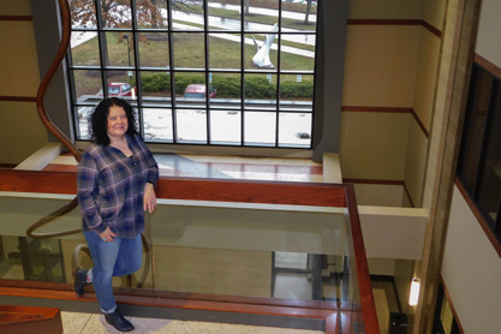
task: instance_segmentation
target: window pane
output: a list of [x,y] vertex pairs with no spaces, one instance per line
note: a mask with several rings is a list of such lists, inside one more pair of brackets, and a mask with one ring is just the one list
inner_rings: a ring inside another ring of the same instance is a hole
[[185,68],[196,68],[205,69],[205,60],[204,35],[201,33],[175,33],[173,36],[173,44],[174,65],[176,69]]
[[301,71],[314,71],[315,45],[315,35],[297,34],[285,34],[287,35],[282,35],[280,51],[280,70]]
[[247,31],[268,31],[272,28],[275,23],[278,23],[278,17],[279,1],[266,1],[266,2],[259,0],[243,0],[244,4],[244,29]]
[[171,106],[171,81],[170,72],[166,71],[140,71],[143,103],[150,105],[153,104],[158,105]]
[[72,28],[97,28],[96,21],[97,23],[96,16],[96,12],[95,8],[94,1],[80,1],[78,2],[73,2],[70,7],[71,15]]
[[166,140],[172,143],[173,139],[172,114],[172,110],[170,109],[145,108],[143,112],[144,138],[150,140]]
[[244,135],[245,145],[254,145],[273,146],[275,145],[276,131],[276,113],[272,112],[244,112]]
[[170,69],[169,52],[169,33],[156,33],[150,32],[140,34],[139,51],[139,66],[143,68],[150,67]]
[[[108,87],[107,92],[108,97],[120,97],[125,99],[129,101],[136,99],[137,93],[136,95],[137,89],[135,83],[136,81],[134,76],[134,72],[130,71],[107,71],[107,83]],[[102,96],[104,95],[102,89],[96,95]]]
[[133,66],[135,62],[134,57],[133,46],[134,40],[132,32],[107,32],[105,33],[107,56],[107,66],[112,66],[129,67]]
[[214,30],[241,30],[241,17],[240,12],[242,6],[238,5],[227,4],[226,1],[215,1],[211,1],[208,3],[209,23],[209,29]]
[[501,197],[501,111],[501,84],[497,84],[494,93],[496,98],[493,104],[489,109],[488,113],[492,116],[489,126],[490,128],[486,154],[486,159],[483,171],[482,172],[482,180],[479,191],[479,201],[495,222]]
[[216,90],[217,98],[211,100],[211,107],[230,109],[241,109],[241,75],[237,73],[215,73],[210,75],[211,81],[211,86]]
[[75,66],[100,66],[99,46],[96,32],[73,32],[71,38],[71,54],[72,64]]
[[314,32],[316,29],[317,5],[317,1],[313,0],[305,0],[300,2],[284,1],[282,3],[282,18],[281,25],[285,32],[287,29],[302,30],[306,30]]
[[179,108],[176,112],[177,132],[177,141],[180,143],[206,143],[207,139],[206,112],[203,110],[179,110]]
[[284,147],[308,147],[311,145],[312,113],[287,113],[281,112],[279,115],[279,146]]
[[101,1],[101,14],[103,26],[105,28],[132,28],[131,7],[130,0],[121,0],[120,2],[110,1]]
[[300,110],[310,112],[312,111],[313,93],[313,75],[297,75],[282,75],[280,78],[280,109],[292,111],[295,110]]
[[465,124],[465,133],[464,138],[461,171],[463,177],[473,190],[476,186],[476,180],[478,171],[480,155],[483,142],[486,118],[493,81],[493,77],[483,70],[477,67],[476,74],[476,79],[472,84],[472,88],[474,92],[469,103],[468,120]]
[[245,69],[252,70],[272,71],[276,71],[276,67],[278,66],[277,59],[277,42],[275,34],[253,34],[251,35],[245,35],[246,41],[244,60]]
[[178,30],[202,30],[204,26],[204,12],[203,1],[171,1],[173,21],[173,29]]
[[211,118],[210,122],[211,126],[211,144],[215,144],[238,145],[241,143],[241,112],[236,110],[212,110],[210,112]]
[[245,90],[244,94],[245,98],[245,108],[260,108],[276,110],[276,91],[277,87],[276,80],[277,80],[276,75],[270,74],[250,74],[245,76]]
[[209,34],[209,68],[222,68],[226,69],[237,70],[241,68],[241,49],[240,36],[233,34]]
[[77,111],[77,138],[82,139],[90,139],[89,127],[91,114],[93,111],[93,107],[76,107]]
[[101,71],[83,70],[74,70],[73,72],[75,87],[75,95],[76,101],[81,102],[87,102],[88,99],[93,97],[94,98],[98,95],[102,87]]
[[136,4],[137,21],[137,25],[139,29],[163,29],[167,28],[166,21],[168,16],[167,11],[167,3],[163,1],[137,1]]
[[184,106],[206,108],[206,98],[208,95],[206,92],[207,87],[205,84],[205,73],[189,72],[175,72],[175,78],[176,104],[180,106]]

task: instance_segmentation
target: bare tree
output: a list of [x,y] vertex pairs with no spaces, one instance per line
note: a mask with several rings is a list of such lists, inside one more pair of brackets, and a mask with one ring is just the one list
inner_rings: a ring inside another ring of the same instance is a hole
[[304,23],[305,25],[309,24],[309,17],[311,9],[312,4],[312,0],[306,0],[306,10]]

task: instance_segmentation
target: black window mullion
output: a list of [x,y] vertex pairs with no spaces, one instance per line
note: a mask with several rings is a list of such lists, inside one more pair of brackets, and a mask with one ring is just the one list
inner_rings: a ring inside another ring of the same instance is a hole
[[204,0],[203,4],[204,12],[204,41],[205,75],[206,96],[205,100],[206,108],[206,143],[210,145],[211,143],[211,131],[210,127],[211,123],[210,97],[211,93],[210,89],[209,63],[209,35],[208,30],[209,32],[208,19],[208,0]]
[[[281,51],[280,53],[281,43],[281,32],[282,20],[281,22],[282,14],[282,1],[279,1],[278,14],[278,29],[277,33],[278,37],[277,42],[277,53],[276,76],[276,106],[275,115],[276,121],[275,128],[276,126],[275,133],[275,143],[274,147],[279,147],[279,132],[280,126],[279,128],[280,116],[279,118],[280,112],[280,93],[281,89],[280,80],[280,59]],[[270,47],[270,53],[271,51],[271,45]]]
[[240,104],[241,104],[240,108],[241,112],[240,114],[241,120],[240,124],[241,128],[241,141],[240,146],[245,146],[245,140],[244,142],[245,135],[244,131],[245,127],[245,110],[244,112],[245,104],[245,60],[244,62],[245,54],[245,33],[244,28],[245,24],[245,20],[244,9],[245,11],[244,1],[241,1],[240,6],[241,6],[240,13],[241,22],[240,29],[241,44],[240,75],[240,79],[241,83],[240,85],[241,97]]
[[175,91],[174,70],[175,66],[174,65],[174,60],[173,49],[174,51],[173,42],[173,37],[172,32],[173,34],[172,15],[172,8],[171,1],[167,1],[167,8],[168,18],[167,22],[168,28],[169,56],[170,69],[169,67],[170,74],[171,98],[171,111],[172,123],[173,139],[173,143],[177,143],[177,125],[176,114],[177,112],[175,98]]
[[107,59],[108,59],[107,47],[105,46],[107,45],[105,33],[103,30],[102,12],[101,1],[99,0],[94,0],[96,11],[96,21],[97,33],[99,49],[101,69],[101,76],[103,95],[104,98],[109,97],[108,94],[107,72],[106,68],[108,63]]
[[477,176],[474,189],[473,197],[477,203],[479,202],[482,185],[486,163],[486,158],[490,140],[492,129],[492,120],[494,116],[494,112],[492,109],[493,102],[496,97],[494,93],[498,82],[494,81],[492,85],[487,109],[487,113],[482,141],[482,146],[481,151],[479,157],[479,164],[477,172]]

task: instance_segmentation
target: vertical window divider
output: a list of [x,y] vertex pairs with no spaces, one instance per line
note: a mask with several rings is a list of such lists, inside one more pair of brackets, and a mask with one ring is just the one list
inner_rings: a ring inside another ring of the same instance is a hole
[[96,21],[97,35],[99,43],[98,42],[99,51],[101,66],[104,70],[101,71],[101,79],[102,83],[103,97],[108,97],[107,76],[107,50],[102,46],[107,45],[106,37],[104,30],[101,12],[101,2],[98,0],[94,0],[96,11]]
[[142,94],[138,93],[141,91],[142,93],[142,82],[138,72],[139,64],[139,36],[137,22],[138,22],[137,11],[137,0],[131,0],[131,12],[132,40],[134,59],[134,67],[132,71],[135,75],[136,86],[137,92],[136,91],[137,107],[137,113],[139,125],[139,129],[141,136],[144,136],[144,121],[142,103]]
[[210,95],[211,95],[209,78],[210,80],[209,72],[210,68],[209,67],[209,28],[208,21],[209,17],[208,12],[208,0],[203,0],[204,12],[204,44],[205,74],[206,98],[205,96],[206,112],[206,143],[210,145],[211,143],[211,129],[210,125],[211,125]]
[[[280,126],[279,128],[280,116],[279,118],[280,112],[280,94],[281,90],[280,83],[280,67],[281,51],[280,53],[281,47],[281,42],[282,34],[281,36],[282,24],[282,1],[279,1],[278,12],[278,26],[277,53],[276,76],[276,105],[275,116],[276,120],[275,129],[275,147],[279,147],[279,132]],[[271,46],[270,51],[271,53]]]
[[240,12],[240,19],[241,23],[240,25],[241,51],[240,64],[241,62],[240,75],[240,79],[241,83],[240,86],[241,96],[240,103],[241,105],[240,110],[241,110],[240,114],[241,120],[240,125],[241,129],[240,136],[241,143],[240,144],[241,147],[245,146],[245,112],[244,110],[245,106],[245,28],[244,30],[245,24],[244,5],[244,1],[241,1],[240,6],[241,7]]
[[176,113],[175,88],[174,72],[173,39],[172,12],[172,8],[171,1],[166,1],[168,17],[167,22],[169,48],[169,62],[170,66],[169,70],[170,74],[171,108],[173,143],[177,143],[177,122]]

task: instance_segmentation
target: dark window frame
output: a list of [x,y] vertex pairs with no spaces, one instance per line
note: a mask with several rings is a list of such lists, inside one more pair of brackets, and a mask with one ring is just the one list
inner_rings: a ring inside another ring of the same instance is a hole
[[[501,92],[501,79],[477,63],[473,65],[463,129],[458,160],[458,165],[456,174],[463,187],[480,213],[497,240],[498,244],[501,244],[501,195],[497,202],[496,218],[494,219],[488,209],[481,201],[483,179],[485,175],[487,156],[487,150],[493,137],[493,132],[500,132],[501,128],[494,128],[494,124],[492,120],[495,112],[496,100],[499,105],[501,98],[501,94],[496,94]],[[472,139],[472,131],[471,127],[474,116],[476,99],[481,92],[481,88],[478,84],[478,78],[483,75],[487,75],[491,77],[492,81],[489,94],[484,124],[481,135],[480,153],[478,155],[478,161],[474,161],[477,165],[474,184],[470,183],[465,175],[466,165],[471,162],[472,156],[467,154],[467,150]],[[498,192],[501,194],[501,188]]]
[[[153,106],[147,104],[147,108],[158,109],[170,108],[172,116],[172,140],[163,139],[159,140],[145,138],[148,143],[175,145],[220,146],[257,148],[299,149],[312,150],[314,143],[313,138],[315,118],[316,61],[312,71],[301,70],[293,71],[280,69],[280,52],[277,52],[276,69],[269,71],[276,79],[276,104],[274,110],[245,107],[245,75],[255,73],[266,74],[263,70],[246,69],[243,63],[243,56],[240,70],[210,69],[208,62],[208,39],[212,33],[239,33],[242,39],[250,33],[258,34],[270,33],[266,31],[246,31],[242,23],[240,31],[232,31],[210,30],[208,26],[208,2],[204,0],[204,27],[199,31],[172,29],[172,10],[170,1],[167,1],[167,9],[169,13],[168,25],[166,29],[155,29],[154,31],[169,34],[169,53],[170,69],[165,72],[170,74],[171,82],[171,96],[175,96],[175,89],[174,78],[176,73],[202,73],[205,78],[205,84],[209,85],[209,73],[236,73],[240,74],[242,96],[239,111],[241,128],[240,135],[240,142],[228,144],[211,142],[211,110],[219,110],[215,108],[211,108],[209,99],[205,99],[205,106],[199,108],[205,110],[206,118],[206,135],[205,142],[178,141],[176,115],[177,111],[190,108],[183,106],[176,106],[175,98],[171,101],[170,106]],[[131,0],[131,28],[105,28],[102,23],[101,16],[97,14],[96,23],[96,28],[72,28],[72,31],[90,31],[97,32],[99,43],[100,67],[72,66],[71,51],[67,55],[68,80],[70,84],[70,102],[74,117],[73,130],[75,134],[80,134],[77,109],[83,107],[91,107],[98,103],[79,102],[76,92],[73,70],[95,70],[101,72],[102,87],[107,87],[108,83],[112,81],[107,79],[106,72],[115,70],[124,71],[132,71],[136,79],[137,99],[132,104],[138,112],[139,129],[144,137],[142,109],[146,106],[142,98],[141,73],[158,71],[158,68],[139,66],[139,43],[133,43],[134,60],[130,67],[105,66],[106,52],[103,51],[104,40],[106,32],[127,32],[132,40],[138,41],[138,34],[149,30],[137,28],[136,11],[136,0]],[[298,110],[298,111],[282,109],[280,105],[280,75],[311,75],[314,81],[311,111]],[[203,34],[204,38],[205,62],[205,68],[181,69],[174,65],[172,35],[177,33],[192,33]],[[280,114],[288,114],[311,113],[310,138],[308,145],[298,145],[279,142],[280,120]],[[273,143],[269,144],[245,143],[245,114],[250,112],[273,112],[275,116],[275,138]],[[317,28],[311,32],[306,31],[288,32],[282,32],[281,25],[277,33],[276,42],[280,50],[281,44],[281,36],[293,34],[304,35],[311,35],[316,39],[315,52],[317,53],[319,30],[318,31],[319,20],[317,20]],[[282,1],[278,1],[278,22],[282,22]],[[94,0],[95,8],[99,14],[100,0]],[[241,22],[245,20],[242,1]],[[84,141],[89,140],[78,135],[77,140]],[[108,92],[105,88],[103,96],[108,97]],[[243,55],[244,44],[242,40],[241,45]]]

